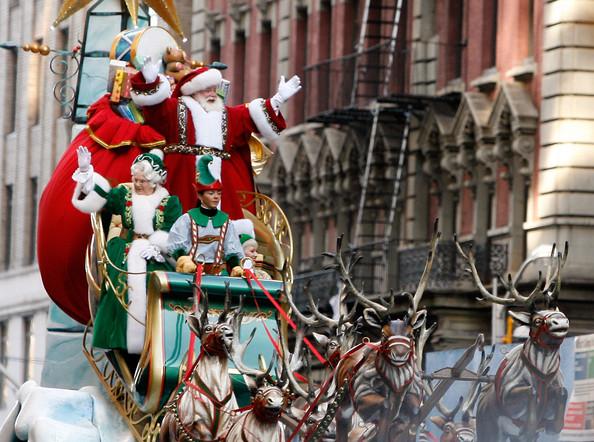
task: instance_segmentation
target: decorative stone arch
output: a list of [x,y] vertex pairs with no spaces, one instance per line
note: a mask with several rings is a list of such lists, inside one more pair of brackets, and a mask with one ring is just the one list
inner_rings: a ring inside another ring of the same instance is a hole
[[270,166],[270,173],[272,188],[272,198],[282,207],[287,206],[291,198],[290,191],[292,183],[288,182],[290,176],[282,160],[279,155],[275,155]]
[[292,202],[298,211],[311,200],[311,189],[312,185],[311,176],[312,167],[305,150],[301,147],[298,151],[291,173],[291,181],[293,184],[293,200]]
[[328,145],[327,140],[325,140],[324,146],[320,153],[316,167],[317,171],[317,176],[319,181],[317,191],[319,200],[322,205],[324,210],[332,206],[335,195],[335,191],[334,184],[337,180],[340,171],[340,167],[337,162]]
[[531,175],[533,171],[535,142],[538,119],[538,113],[527,90],[519,82],[502,84],[495,100],[492,112],[489,119],[489,125],[495,141],[493,158],[496,168],[498,163],[506,166],[505,176],[509,194],[507,216],[507,222],[508,230],[506,235],[510,240],[512,247],[508,252],[508,261],[510,268],[518,268],[524,257],[525,243],[525,237],[523,228],[527,203],[526,197]]
[[[452,130],[456,109],[448,103],[437,102],[430,106],[422,122],[418,138],[418,144],[422,159],[422,170],[425,175],[425,186],[415,185],[417,190],[421,188],[428,189],[424,194],[419,192],[416,196],[416,207],[422,210],[423,204],[427,204],[430,195],[431,181],[435,180],[440,191],[439,199],[441,228],[445,235],[452,235],[455,230],[455,220],[454,207],[460,185],[458,172],[459,166],[457,162],[457,148]],[[415,237],[425,236],[428,231],[429,215],[426,208],[423,213],[423,218],[416,229],[418,233]]]
[[521,158],[521,173],[529,177],[533,170],[535,139],[538,121],[538,113],[527,90],[521,84],[515,83],[502,84],[496,99],[488,123],[495,138],[495,158],[504,161],[512,161],[511,155],[515,154]]
[[[485,164],[484,159],[492,156],[493,146],[493,137],[488,123],[492,108],[492,103],[483,93],[475,92],[466,92],[462,96],[453,125],[453,133],[456,143],[459,147],[457,158],[458,172],[459,176],[458,180],[461,184],[461,215],[464,216],[464,210],[473,210],[472,237],[477,244],[487,244],[487,232],[490,224],[489,213],[489,196],[493,189],[492,183],[496,172],[491,168],[492,162]],[[464,225],[462,225],[461,234],[471,232],[464,232]],[[472,205],[470,206],[469,197],[472,197]]]

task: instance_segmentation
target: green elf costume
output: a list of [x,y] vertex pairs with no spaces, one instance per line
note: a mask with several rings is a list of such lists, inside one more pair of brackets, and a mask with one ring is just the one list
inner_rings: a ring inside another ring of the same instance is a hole
[[[168,233],[172,225],[181,215],[181,204],[176,196],[171,196],[163,186],[167,175],[162,159],[163,153],[156,149],[138,156],[134,161],[131,168],[133,184],[122,184],[112,188],[106,179],[93,171],[90,152],[82,145],[77,151],[79,168],[73,173],[73,178],[77,183],[72,200],[73,205],[82,212],[91,213],[101,210],[113,215],[120,215],[122,219],[122,229],[120,235],[109,240],[105,249],[111,263],[107,265],[107,273],[113,287],[104,280],[93,329],[93,347],[108,349],[121,349],[134,354],[141,354],[144,344],[147,289],[148,277],[153,270],[173,270],[165,259]],[[116,291],[120,294],[120,301],[116,296]],[[122,302],[128,305],[127,309],[123,307]]]
[[[195,272],[198,261],[203,263],[203,272],[207,274],[218,275],[226,269],[241,272],[240,262],[244,255],[239,238],[235,231],[235,221],[230,221],[228,214],[215,207],[206,207],[202,201],[199,206],[190,210],[178,219],[171,228],[168,241],[168,250],[172,257],[177,260],[177,271],[186,272]],[[213,191],[221,192],[223,187],[213,168],[213,157],[209,155],[204,155],[198,160],[196,178],[196,190],[200,200],[202,192]]]

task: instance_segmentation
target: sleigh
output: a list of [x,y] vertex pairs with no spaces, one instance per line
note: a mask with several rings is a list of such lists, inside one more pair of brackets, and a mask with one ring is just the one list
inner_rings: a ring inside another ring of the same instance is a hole
[[[118,350],[103,350],[90,348],[90,338],[84,337],[84,353],[114,403],[126,420],[137,438],[145,440],[155,433],[164,406],[177,391],[188,368],[188,352],[191,333],[184,316],[191,311],[194,302],[193,287],[194,275],[174,272],[155,271],[149,278],[144,348],[139,358]],[[272,199],[258,193],[243,193],[241,197],[245,216],[253,222],[260,252],[264,257],[264,267],[274,279],[257,282],[235,277],[202,275],[200,289],[209,298],[209,316],[217,316],[223,309],[225,295],[229,296],[231,305],[238,305],[241,296],[245,314],[241,331],[244,340],[255,327],[255,335],[244,362],[257,369],[259,355],[270,361],[274,350],[272,339],[277,338],[277,311],[271,299],[277,300],[285,308],[281,300],[281,290],[292,281],[291,265],[292,241],[290,229],[284,213]],[[89,305],[93,318],[108,264],[105,248],[108,238],[119,233],[118,219],[104,220],[99,213],[92,216],[93,237],[86,251],[85,267],[89,290]],[[250,395],[242,376],[231,364],[230,373],[236,398],[240,407],[250,404]],[[196,337],[193,351],[194,360],[199,353],[200,343]]]

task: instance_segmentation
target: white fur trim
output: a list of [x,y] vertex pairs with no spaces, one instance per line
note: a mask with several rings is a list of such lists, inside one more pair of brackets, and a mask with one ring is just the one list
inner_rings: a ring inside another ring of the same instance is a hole
[[[128,299],[129,305],[126,331],[127,349],[129,353],[137,354],[141,353],[143,348],[145,335],[145,326],[143,325],[146,321],[146,274],[128,274],[127,280],[128,286]],[[141,273],[146,272],[146,260],[140,256],[140,253],[150,245],[149,241],[145,239],[137,239],[132,242],[127,259],[127,268],[130,273]]]
[[164,159],[164,154],[162,150],[160,149],[152,149],[148,152],[158,157],[162,160]]
[[247,219],[242,219],[232,220],[231,222],[233,225],[235,232],[238,236],[242,234],[246,234],[252,236],[250,237],[255,238],[254,227],[252,221],[246,218]]
[[160,82],[155,92],[149,95],[146,95],[142,93],[138,93],[133,90],[130,91],[131,97],[135,104],[142,107],[156,105],[162,102],[171,96],[171,87],[169,82],[164,75],[159,75]]
[[181,86],[181,93],[184,95],[191,95],[199,91],[206,89],[210,87],[217,86],[221,83],[222,79],[222,73],[217,69],[211,68],[206,71],[196,76]]
[[149,242],[153,245],[157,246],[161,251],[162,253],[166,253],[167,251],[168,236],[169,236],[168,232],[162,230],[156,230],[149,238]]
[[273,129],[271,125],[270,125],[262,108],[265,104],[265,100],[258,98],[251,101],[248,106],[249,113],[260,134],[264,136],[267,140],[275,140],[279,136]]
[[134,229],[134,232],[140,234],[151,234],[154,232],[153,221],[156,209],[164,197],[168,196],[168,192],[163,186],[157,186],[154,193],[150,195],[138,195],[133,192],[132,197],[132,213]]
[[[107,200],[94,191],[92,191],[82,199],[78,199],[81,196],[84,184],[80,183],[77,183],[71,200],[74,207],[80,211],[86,213],[90,213],[97,212],[103,208]],[[92,178],[93,184],[98,186],[106,192],[110,192],[111,187],[106,179],[97,173],[94,173]]]
[[223,149],[222,122],[222,112],[218,111],[214,111],[206,112],[200,103],[191,97],[181,97],[189,110],[194,124],[196,144],[203,146],[212,147],[221,150]]

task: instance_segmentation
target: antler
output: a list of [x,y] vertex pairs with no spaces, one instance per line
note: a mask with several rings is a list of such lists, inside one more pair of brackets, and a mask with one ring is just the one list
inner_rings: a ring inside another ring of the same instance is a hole
[[481,298],[476,298],[480,301],[489,301],[493,303],[508,306],[527,306],[535,302],[537,295],[542,294],[541,287],[542,275],[539,270],[536,286],[528,296],[524,296],[520,294],[513,283],[511,274],[508,274],[508,278],[507,282],[500,277],[499,278],[502,284],[511,297],[500,297],[492,294],[483,284],[476,268],[476,263],[474,253],[470,249],[467,254],[463,251],[462,247],[455,237],[455,243],[458,251],[461,255],[468,263],[470,267],[468,270],[472,275],[476,285],[482,296]]
[[[208,322],[208,311],[209,307],[208,298],[208,294],[206,290],[203,293],[199,286],[192,282],[191,284],[193,288],[194,304],[194,311],[187,316],[188,324],[193,331],[197,336],[201,335],[204,327]],[[200,311],[200,316],[196,318],[197,311]],[[199,305],[202,304],[202,307]],[[202,294],[202,296],[198,295]]]
[[479,396],[482,389],[482,383],[481,379],[488,374],[489,369],[489,365],[494,355],[495,347],[493,345],[491,351],[487,357],[485,350],[481,350],[481,359],[477,371],[477,380],[473,382],[468,395],[461,408],[463,420],[470,420],[470,415],[475,403]]
[[424,347],[429,338],[436,328],[437,326],[437,322],[434,322],[428,329],[426,326],[426,320],[421,326],[418,339],[418,342],[416,346],[416,359],[418,367],[422,370]]
[[225,281],[225,289],[224,308],[220,315],[219,314],[218,323],[220,324],[225,322],[227,318],[227,317],[231,310],[230,306],[231,302],[231,296],[230,285],[229,281]]
[[228,356],[233,362],[238,370],[243,373],[249,375],[257,376],[262,373],[243,364],[243,359],[245,351],[251,342],[256,332],[256,327],[253,328],[247,340],[243,343],[241,343],[241,324],[243,316],[243,303],[244,295],[241,295],[239,301],[239,306],[233,318],[233,331],[234,329],[232,344],[230,352]]
[[[568,242],[566,241],[564,245],[564,249],[563,253],[557,252],[555,257],[556,248],[556,244],[553,244],[547,270],[547,275],[545,280],[545,284],[542,290],[544,296],[548,307],[552,306],[556,306],[560,291],[561,281],[561,270],[564,266],[568,255]],[[555,273],[553,273],[553,261],[556,256],[556,260]]]
[[339,321],[326,316],[320,312],[309,290],[310,283],[308,282],[304,287],[303,291],[304,291],[307,297],[310,310],[313,314],[309,316],[304,315],[295,304],[291,294],[287,292],[286,295],[287,299],[292,311],[300,322],[311,328],[320,328],[324,327],[335,328],[339,325]]
[[[341,252],[343,238],[343,234],[337,238],[336,253],[324,253],[323,255],[334,259],[334,263],[326,268],[334,268],[338,273],[344,285],[343,291],[344,293],[353,295],[361,304],[374,310],[380,315],[385,316],[389,311],[387,307],[379,303],[374,302],[370,300],[363,295],[363,291],[358,289],[352,281],[352,271],[356,264],[360,261],[362,257],[358,256],[354,253],[351,253],[349,261],[346,265],[343,259]],[[342,298],[340,302],[345,302]]]
[[435,219],[433,228],[433,232],[430,244],[430,249],[425,264],[425,266],[413,298],[413,315],[417,310],[420,302],[429,280],[434,258],[435,258],[438,242],[441,236],[441,232],[438,231],[438,219]]
[[303,389],[293,374],[301,365],[301,351],[303,339],[304,339],[305,331],[303,327],[299,327],[296,332],[294,352],[290,353],[283,339],[281,339],[281,348],[284,373],[287,377],[291,390],[308,401],[313,398],[313,390],[306,391]]

